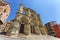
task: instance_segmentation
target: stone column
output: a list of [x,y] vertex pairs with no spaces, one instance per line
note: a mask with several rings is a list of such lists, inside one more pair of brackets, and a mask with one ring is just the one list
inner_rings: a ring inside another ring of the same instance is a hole
[[37,34],[41,34],[39,27],[40,26],[34,26],[34,30],[36,31],[33,31]]
[[24,33],[27,35],[31,34],[30,24],[26,24],[28,25],[25,25],[24,29]]
[[19,32],[20,26],[19,22],[15,21],[14,21],[9,29],[7,33],[7,35],[14,36],[18,36]]

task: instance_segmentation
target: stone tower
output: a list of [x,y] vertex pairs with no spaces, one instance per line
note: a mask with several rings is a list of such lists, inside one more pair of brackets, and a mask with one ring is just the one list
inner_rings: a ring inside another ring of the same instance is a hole
[[2,33],[4,29],[6,24],[6,20],[10,13],[10,7],[8,3],[7,3],[2,0],[0,0],[0,35]]
[[10,8],[9,4],[5,2],[2,0],[0,0],[0,23],[2,23],[2,24],[6,22],[6,20],[10,13]]

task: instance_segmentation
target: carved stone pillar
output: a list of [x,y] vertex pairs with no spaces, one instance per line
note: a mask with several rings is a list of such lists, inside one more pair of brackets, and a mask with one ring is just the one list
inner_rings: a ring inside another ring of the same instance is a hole
[[18,36],[20,27],[19,22],[15,21],[16,22],[13,22],[7,33],[7,35],[14,36]]
[[26,24],[28,25],[25,25],[24,29],[24,33],[27,35],[31,34],[30,24]]
[[37,34],[40,34],[41,33],[39,27],[40,26],[34,26],[34,30],[36,31],[33,31]]

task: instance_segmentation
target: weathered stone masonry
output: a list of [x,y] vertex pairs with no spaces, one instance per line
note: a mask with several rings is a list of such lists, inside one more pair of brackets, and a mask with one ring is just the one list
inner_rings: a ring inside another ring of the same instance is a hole
[[[42,22],[41,22],[39,14],[36,14],[36,12],[29,8],[27,8],[22,5],[21,5],[18,12],[17,13],[15,19],[14,18],[13,22],[11,26],[13,27],[9,27],[12,29],[9,29],[7,34],[11,35],[17,35],[21,33],[24,34],[28,35],[35,34],[41,34],[40,29],[41,26],[42,28]],[[11,34],[9,34],[9,33],[10,33]]]

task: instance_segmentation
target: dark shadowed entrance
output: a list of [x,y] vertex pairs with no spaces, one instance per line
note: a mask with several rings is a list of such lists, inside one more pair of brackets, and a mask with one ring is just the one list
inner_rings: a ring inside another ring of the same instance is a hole
[[4,24],[3,23],[0,19],[0,24]]
[[24,33],[24,24],[21,24],[19,33]]

